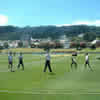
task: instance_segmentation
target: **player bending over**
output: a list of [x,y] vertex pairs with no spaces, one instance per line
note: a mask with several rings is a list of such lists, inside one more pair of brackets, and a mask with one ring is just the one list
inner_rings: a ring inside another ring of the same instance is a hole
[[22,66],[23,71],[24,70],[24,66],[22,53],[20,53],[19,59],[18,70],[20,67],[21,64]]
[[88,64],[88,68],[89,67],[91,71],[93,71],[91,66],[90,66],[88,53],[86,53],[85,60],[85,68],[86,68]]

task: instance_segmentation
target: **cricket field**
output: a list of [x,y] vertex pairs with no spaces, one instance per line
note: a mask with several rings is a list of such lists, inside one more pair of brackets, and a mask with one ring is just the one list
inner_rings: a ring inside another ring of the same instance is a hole
[[85,55],[83,54],[79,54],[76,59],[76,60],[78,64],[78,68],[76,71],[73,66],[73,71],[70,67],[71,61],[71,54],[52,54],[51,59],[51,64],[53,72],[54,73],[49,73],[48,69],[46,73],[43,72],[43,71],[45,63],[45,55],[43,54],[38,54],[32,53],[34,54],[25,54],[23,55],[24,59],[24,63],[25,69],[23,72],[21,66],[19,70],[17,69],[18,61],[18,55],[14,56],[13,59],[13,65],[14,63],[13,69],[16,72],[10,72],[8,69],[8,55],[6,54],[0,54],[0,100],[99,100],[100,98],[100,77],[99,79],[100,73],[100,60],[96,58],[100,57],[100,54],[89,54],[90,58],[90,63],[94,71],[92,73],[88,66],[86,70],[84,67],[85,59]]

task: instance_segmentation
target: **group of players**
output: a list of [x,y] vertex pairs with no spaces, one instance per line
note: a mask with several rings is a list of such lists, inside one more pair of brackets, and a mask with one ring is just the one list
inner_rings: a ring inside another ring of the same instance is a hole
[[[84,65],[86,69],[87,67],[87,65],[92,72],[93,70],[90,64],[88,52],[87,54],[86,52],[85,57],[85,64]],[[74,57],[75,56],[77,56],[77,53],[75,54],[76,53],[72,54],[72,59],[71,68],[72,68],[74,64],[76,69],[77,69],[77,63]]]
[[[46,58],[45,66],[44,69],[44,73],[46,70],[48,66],[49,71],[52,72],[50,61],[51,57],[50,59],[50,55],[51,54],[47,53]],[[72,52],[71,63],[71,68],[72,70],[74,65],[76,70],[78,65],[75,58],[77,57],[74,57],[78,55],[77,54],[75,51],[73,54]],[[92,72],[93,70],[90,64],[89,57],[88,53],[86,53],[85,58],[85,64],[84,65],[86,69],[87,67],[87,65]]]
[[[49,52],[47,52],[45,62],[44,72],[46,72],[47,68],[48,68],[51,73],[52,71],[51,64],[50,60],[51,62],[51,57]],[[13,67],[13,56],[11,51],[8,56],[8,70],[9,68],[11,72],[14,72]],[[73,69],[73,64],[77,70],[77,68],[78,65],[75,59],[75,56],[77,56],[77,53],[72,53],[71,64],[71,69]],[[19,70],[20,66],[21,65],[22,65],[22,69],[24,72],[24,64],[23,59],[23,55],[21,52],[18,58],[19,60],[19,62],[17,67]],[[87,65],[89,67],[91,71],[93,71],[92,67],[90,65],[89,61],[89,57],[88,53],[86,53],[85,60],[85,65],[84,65],[86,69]],[[15,57],[15,52],[14,55]]]
[[[13,55],[11,51],[8,55],[8,70],[9,68],[11,72],[14,72],[13,67]],[[19,62],[17,67],[19,70],[20,66],[21,65],[22,65],[22,69],[24,72],[24,66],[22,53],[20,53],[19,58],[18,56]],[[14,52],[14,57],[16,55]]]

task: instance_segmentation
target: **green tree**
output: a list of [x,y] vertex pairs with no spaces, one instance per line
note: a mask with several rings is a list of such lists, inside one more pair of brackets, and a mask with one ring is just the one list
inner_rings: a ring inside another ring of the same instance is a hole
[[95,40],[96,38],[96,33],[94,32],[88,32],[84,34],[83,39],[89,42]]
[[3,46],[0,46],[0,54],[2,52],[3,48]]
[[8,49],[9,47],[8,42],[5,42],[4,44],[4,48]]
[[18,44],[18,47],[23,47],[23,42],[21,40]]

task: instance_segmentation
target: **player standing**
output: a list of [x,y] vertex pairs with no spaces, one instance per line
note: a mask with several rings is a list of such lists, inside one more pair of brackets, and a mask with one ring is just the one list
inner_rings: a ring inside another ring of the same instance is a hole
[[13,59],[12,52],[10,52],[8,56],[8,69],[12,70],[10,71],[13,72],[12,67],[13,69]]
[[90,66],[88,53],[86,53],[85,60],[85,68],[86,68],[88,64],[88,68],[89,67],[91,71],[93,71],[91,66]]
[[45,73],[48,66],[49,71],[52,72],[51,65],[51,61],[50,63],[51,58],[49,52],[46,54],[46,60],[44,70]]
[[18,70],[20,67],[21,64],[22,66],[23,71],[24,70],[24,66],[22,53],[20,53],[19,59]]
[[72,70],[73,65],[75,65],[75,69],[77,69],[77,63],[75,57],[76,55],[77,57],[77,53],[73,53],[75,54],[72,54],[72,55],[71,61],[72,59],[71,68]]

